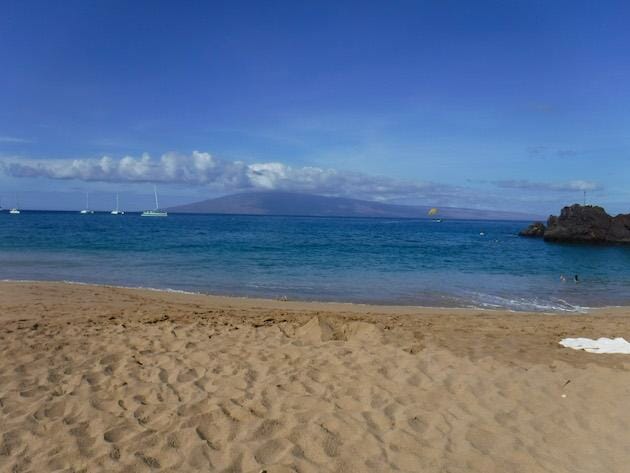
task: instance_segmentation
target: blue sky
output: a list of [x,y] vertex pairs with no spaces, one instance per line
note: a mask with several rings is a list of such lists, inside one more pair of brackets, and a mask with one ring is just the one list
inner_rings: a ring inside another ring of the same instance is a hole
[[24,208],[80,208],[85,190],[93,193],[94,207],[110,208],[113,192],[121,192],[128,207],[138,208],[150,203],[151,183],[157,182],[165,205],[241,191],[285,189],[399,202],[519,210],[546,214],[580,199],[585,188],[589,202],[601,204],[612,212],[630,211],[630,28],[630,6],[625,2],[537,1],[239,2],[69,1],[59,2],[5,1],[0,19],[0,194],[6,207],[18,192]]

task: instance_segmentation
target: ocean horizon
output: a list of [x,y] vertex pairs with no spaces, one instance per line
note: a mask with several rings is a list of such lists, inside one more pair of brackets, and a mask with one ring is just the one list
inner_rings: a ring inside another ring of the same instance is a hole
[[165,219],[145,219],[136,214],[116,216],[105,213],[81,215],[76,212],[30,211],[17,216],[0,213],[0,280],[67,281],[245,297],[286,298],[291,300],[441,307],[461,307],[492,308],[520,311],[582,312],[589,307],[630,305],[630,248],[619,246],[601,247],[544,243],[541,239],[518,238],[517,232],[530,222],[523,221],[451,220],[442,221],[377,218],[359,218],[173,214]]

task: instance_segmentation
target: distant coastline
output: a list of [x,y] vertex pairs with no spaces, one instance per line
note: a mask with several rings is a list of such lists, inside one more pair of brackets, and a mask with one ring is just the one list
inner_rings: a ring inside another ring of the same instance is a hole
[[[416,216],[389,216],[339,215],[282,214],[242,213],[204,212],[193,212],[176,210],[179,206],[166,208],[170,215],[190,216],[245,217],[254,217],[261,218],[270,217],[293,218],[318,218],[325,219],[329,218],[340,219],[363,219],[386,220],[400,220],[430,222],[436,221],[437,219],[424,215]],[[453,222],[481,221],[496,222],[517,222],[526,223],[534,219],[540,220],[540,217],[532,217],[525,213],[522,217],[518,213],[512,218],[487,218],[455,217],[440,219],[443,221],[447,220]],[[28,208],[20,208],[21,213],[31,214],[38,213],[46,213],[76,215],[80,218],[79,210],[71,209],[50,209]],[[109,216],[111,211],[106,209],[96,210],[90,215]],[[125,210],[125,216],[140,216],[143,210]],[[1,209],[0,214],[8,214],[8,209]],[[474,211],[473,209],[460,209]]]
[[425,205],[408,205],[392,204],[356,199],[293,192],[267,191],[234,194],[184,205],[175,206],[167,209],[171,213],[250,215],[321,217],[395,218],[414,219],[491,220],[525,221],[539,218],[539,216],[527,213],[451,207],[436,207]]

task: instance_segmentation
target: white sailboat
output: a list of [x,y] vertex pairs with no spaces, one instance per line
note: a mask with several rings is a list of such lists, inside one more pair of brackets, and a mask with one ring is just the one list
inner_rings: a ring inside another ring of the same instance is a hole
[[116,197],[116,208],[110,212],[113,215],[124,215],[124,211],[120,211],[119,208],[119,196],[117,192]]
[[142,212],[141,216],[144,217],[167,217],[168,213],[165,211],[159,209],[159,205],[156,186],[154,185],[155,206],[155,210],[147,210]]
[[94,212],[94,211],[89,209],[89,192],[86,192],[86,205],[85,209],[81,210],[80,213],[81,214],[93,214]]
[[17,195],[17,193],[15,197],[16,199],[16,207],[12,208],[9,210],[9,214],[19,214],[21,213],[19,209],[19,200]]

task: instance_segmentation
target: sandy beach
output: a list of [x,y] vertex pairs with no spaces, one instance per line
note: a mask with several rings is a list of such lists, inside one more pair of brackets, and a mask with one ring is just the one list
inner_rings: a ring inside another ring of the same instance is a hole
[[630,469],[630,355],[596,355],[563,348],[557,344],[562,337],[630,337],[630,309],[604,309],[585,314],[531,314],[494,311],[367,306],[242,299],[57,283],[0,283],[0,472],[82,471],[283,473],[288,472],[569,472],[573,473],[626,472]]

